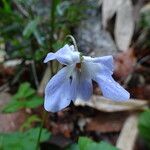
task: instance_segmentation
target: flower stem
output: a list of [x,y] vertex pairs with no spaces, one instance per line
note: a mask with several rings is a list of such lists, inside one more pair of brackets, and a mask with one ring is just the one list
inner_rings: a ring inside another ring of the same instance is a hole
[[76,42],[75,38],[71,35],[67,35],[66,38],[70,38],[72,40],[74,47],[75,45],[75,50],[78,51],[77,43]]
[[38,150],[40,144],[40,140],[42,132],[43,127],[46,117],[46,111],[43,111],[43,116],[40,128],[37,141],[36,148],[35,150]]

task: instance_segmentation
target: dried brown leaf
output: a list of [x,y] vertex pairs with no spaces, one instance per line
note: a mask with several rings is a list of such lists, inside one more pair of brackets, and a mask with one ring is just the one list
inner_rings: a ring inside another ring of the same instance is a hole
[[124,0],[123,2],[122,0],[122,4],[118,7],[117,15],[116,15],[115,32],[115,37],[116,43],[119,49],[119,50],[126,51],[128,48],[131,42],[132,37],[134,32],[134,22],[133,11],[133,7],[131,1],[132,0]]
[[81,105],[82,106],[88,106],[96,109],[100,111],[109,112],[125,111],[134,110],[141,110],[147,108],[148,102],[144,100],[141,100],[131,99],[125,102],[116,102],[105,98],[101,96],[92,96],[91,100],[90,101],[86,101],[86,102],[82,100],[78,99],[75,101],[75,105],[77,106]]
[[106,28],[108,20],[112,18],[115,13],[116,13],[122,2],[122,0],[103,0],[102,7],[102,23],[104,28]]

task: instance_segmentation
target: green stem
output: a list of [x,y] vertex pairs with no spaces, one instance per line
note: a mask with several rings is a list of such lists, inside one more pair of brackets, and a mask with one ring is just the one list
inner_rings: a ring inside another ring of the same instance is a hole
[[[54,36],[53,38],[55,26],[55,13],[57,4],[56,0],[52,0],[51,7],[51,15],[50,13],[51,19],[50,26],[51,26],[50,41],[50,50],[53,51],[52,47],[54,40]],[[36,149],[34,150],[38,150],[40,142],[41,134],[42,134],[42,130],[46,117],[46,111],[43,112],[43,117],[39,133],[37,141]],[[53,72],[52,63],[50,63],[50,67],[53,74]]]
[[40,144],[40,140],[42,132],[43,127],[46,117],[46,111],[43,111],[43,117],[40,128],[37,141],[36,148],[35,150],[38,150]]
[[[57,5],[57,1],[56,0],[52,0],[51,3],[51,13],[50,11],[51,15],[50,13],[51,20],[50,24],[51,28],[50,37],[50,51],[54,52],[53,51],[53,47],[52,46],[54,42],[54,37],[53,37],[55,30],[55,14]],[[54,74],[53,64],[52,60],[50,63],[50,67],[52,75]]]
[[51,27],[50,40],[50,50],[52,50],[52,45],[54,41],[54,36],[53,38],[55,26],[55,15],[57,3],[56,0],[52,0],[51,3],[51,15],[50,13],[51,19],[50,25]]

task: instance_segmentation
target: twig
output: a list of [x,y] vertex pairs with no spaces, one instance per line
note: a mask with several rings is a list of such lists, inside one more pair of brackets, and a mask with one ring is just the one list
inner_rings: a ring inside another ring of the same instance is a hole
[[13,2],[16,6],[18,9],[22,14],[23,15],[26,17],[29,17],[29,13],[19,4],[13,0]]
[[38,88],[39,84],[39,81],[38,81],[36,69],[34,60],[32,60],[31,63],[32,70],[33,74],[36,87]]
[[49,66],[47,64],[47,67],[45,71],[44,75],[40,83],[38,90],[38,95],[42,95],[41,96],[43,95],[45,86],[49,79],[50,79],[51,75],[51,71]]
[[9,89],[9,85],[10,84],[6,83],[1,86],[0,87],[0,92],[8,91]]
[[25,68],[23,68],[20,70],[19,71],[13,79],[11,83],[11,85],[15,84],[18,80],[21,75],[25,70]]

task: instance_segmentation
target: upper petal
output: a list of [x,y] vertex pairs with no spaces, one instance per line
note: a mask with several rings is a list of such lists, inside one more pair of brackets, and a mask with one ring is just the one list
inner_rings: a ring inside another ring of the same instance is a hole
[[55,53],[48,53],[45,59],[44,58],[44,63],[47,63],[48,61],[56,59],[56,57]]
[[114,67],[113,56],[109,55],[111,56],[107,56],[99,57],[94,58],[93,62],[97,63],[101,63],[102,64],[106,67],[112,71],[114,71]]
[[96,79],[96,81],[99,85],[101,89],[104,96],[105,97],[111,99],[115,101],[124,101],[129,100],[130,96],[130,94],[118,83],[110,76],[112,75],[99,75]]
[[74,46],[72,45],[70,46],[67,44],[55,53],[48,53],[48,54],[45,59],[44,62],[47,62],[51,60],[56,59],[61,63],[67,65],[69,65],[79,62],[80,60],[79,52],[78,52],[74,50]]
[[103,65],[108,69],[113,72],[114,69],[113,56],[109,55],[109,56],[98,57],[92,58],[93,57],[84,56],[84,61],[87,62],[100,63],[102,65]]
[[112,75],[114,73],[104,65],[100,63],[96,63],[87,61],[85,63],[84,61],[84,66],[88,72],[88,74],[90,74],[91,79],[94,80],[98,77],[96,76],[99,76],[101,74],[106,75],[104,74],[108,75]]

